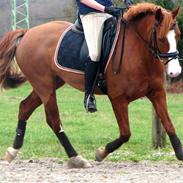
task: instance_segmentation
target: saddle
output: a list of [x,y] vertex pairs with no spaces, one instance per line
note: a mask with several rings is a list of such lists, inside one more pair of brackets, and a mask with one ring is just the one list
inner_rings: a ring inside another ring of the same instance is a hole
[[[57,62],[61,68],[66,68],[70,70],[68,71],[75,72],[84,72],[86,63],[89,55],[88,49],[81,24],[77,21],[76,22],[65,34],[61,41],[60,45],[58,45],[58,51],[56,56]],[[105,82],[102,77],[105,69],[106,63],[107,63],[111,48],[113,44],[116,33],[117,26],[117,22],[116,18],[112,17],[105,21],[104,26],[102,45],[101,57],[100,64],[100,69],[99,73],[100,78],[98,80],[98,84],[100,81],[100,85]],[[104,86],[102,90],[102,87],[101,90],[106,94],[106,90]]]

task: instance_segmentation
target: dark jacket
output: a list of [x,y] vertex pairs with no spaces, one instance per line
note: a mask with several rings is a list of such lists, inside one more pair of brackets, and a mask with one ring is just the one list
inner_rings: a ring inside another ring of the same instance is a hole
[[[87,6],[80,2],[80,0],[76,0],[77,5],[79,14],[83,15],[93,12],[100,12],[96,10]],[[108,6],[106,7],[112,6],[112,1],[110,0],[94,0],[97,2],[103,5],[104,6]]]

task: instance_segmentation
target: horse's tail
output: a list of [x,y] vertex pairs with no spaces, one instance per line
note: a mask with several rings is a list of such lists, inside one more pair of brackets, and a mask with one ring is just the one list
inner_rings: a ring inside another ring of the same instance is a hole
[[26,79],[18,67],[18,65],[14,62],[12,61],[16,60],[14,58],[16,51],[17,46],[20,38],[24,36],[24,34],[28,31],[23,29],[24,30],[17,30],[9,32],[3,37],[0,40],[0,87],[6,89],[11,88],[15,88],[26,81]]

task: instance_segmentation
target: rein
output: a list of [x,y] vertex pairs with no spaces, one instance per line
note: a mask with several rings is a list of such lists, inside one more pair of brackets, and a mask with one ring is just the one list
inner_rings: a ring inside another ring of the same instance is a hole
[[123,59],[124,51],[125,40],[126,28],[126,22],[123,18],[124,10],[126,10],[126,8],[121,8],[121,15],[122,16],[118,17],[118,24],[121,24],[119,25],[120,27],[120,31],[121,31],[123,27],[123,35],[121,45],[121,49],[122,47],[120,54],[120,58],[119,65],[118,65],[116,70],[115,68],[115,60],[117,51],[116,48],[117,47],[120,35],[118,35],[118,39],[114,50],[115,50],[112,61],[112,69],[114,74],[116,74],[120,73],[122,63]]

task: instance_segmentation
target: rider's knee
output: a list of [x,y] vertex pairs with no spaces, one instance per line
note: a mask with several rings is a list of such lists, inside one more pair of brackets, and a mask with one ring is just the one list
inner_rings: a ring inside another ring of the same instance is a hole
[[97,52],[94,52],[90,53],[90,56],[91,60],[96,62],[100,60],[100,54]]

